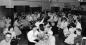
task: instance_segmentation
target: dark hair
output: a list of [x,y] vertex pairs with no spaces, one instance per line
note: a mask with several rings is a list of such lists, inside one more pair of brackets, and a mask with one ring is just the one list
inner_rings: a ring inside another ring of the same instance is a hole
[[49,22],[49,25],[52,26],[51,22]]
[[41,24],[38,26],[42,27],[45,25]]
[[77,28],[78,31],[83,31],[81,29]]
[[44,26],[48,24],[48,22],[44,22]]
[[61,21],[65,20],[66,21],[68,20],[66,18],[62,18]]
[[12,34],[8,32],[7,31],[6,36],[7,34],[12,35]]
[[76,27],[76,25],[74,23],[70,23],[68,26],[68,28],[71,28],[72,25],[72,27]]
[[43,26],[45,25],[41,24],[39,26],[41,31],[44,31],[44,27]]
[[9,26],[8,29],[9,31],[12,27],[13,29],[13,26]]

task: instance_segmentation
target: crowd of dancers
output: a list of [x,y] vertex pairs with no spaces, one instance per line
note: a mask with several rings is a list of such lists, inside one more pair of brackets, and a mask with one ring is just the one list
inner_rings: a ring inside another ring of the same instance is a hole
[[[48,11],[50,12],[41,12],[43,13],[36,12],[32,14],[26,14],[18,15],[18,13],[15,13],[14,16],[14,20],[13,18],[14,22],[12,26],[11,24],[11,21],[12,19],[3,17],[1,21],[0,19],[0,25],[1,25],[0,27],[3,28],[4,28],[3,31],[3,35],[5,35],[5,38],[9,43],[6,43],[5,40],[2,40],[0,43],[0,45],[3,45],[3,41],[4,42],[9,45],[9,44],[13,38],[14,39],[18,38],[18,36],[22,34],[23,34],[21,30],[22,29],[25,27],[29,28],[29,30],[26,30],[29,32],[26,32],[28,41],[32,43],[34,43],[34,45],[57,45],[56,42],[56,37],[54,36],[59,35],[59,39],[60,38],[63,40],[64,44],[65,45],[82,45],[81,41],[82,43],[82,37],[81,33],[82,29],[81,25],[81,21],[80,18],[81,20],[81,15],[77,14],[68,13],[62,12],[52,12]],[[33,45],[31,44],[27,43],[29,44],[27,45]]]

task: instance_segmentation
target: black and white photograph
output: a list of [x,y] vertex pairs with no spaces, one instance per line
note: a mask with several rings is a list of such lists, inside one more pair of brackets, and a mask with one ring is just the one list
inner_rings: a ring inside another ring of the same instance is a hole
[[86,45],[86,0],[0,0],[0,45]]

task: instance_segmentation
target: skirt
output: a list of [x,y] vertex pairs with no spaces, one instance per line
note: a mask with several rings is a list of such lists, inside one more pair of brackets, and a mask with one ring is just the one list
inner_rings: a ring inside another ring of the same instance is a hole
[[70,34],[65,40],[64,42],[68,44],[74,44],[74,38],[77,36],[74,34]]

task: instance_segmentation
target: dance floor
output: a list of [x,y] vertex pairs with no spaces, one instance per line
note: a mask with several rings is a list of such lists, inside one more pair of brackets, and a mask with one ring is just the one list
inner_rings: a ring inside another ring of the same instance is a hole
[[[28,40],[23,37],[19,40],[19,45],[28,45]],[[55,41],[56,45],[64,45],[64,44],[58,37],[58,35],[55,35],[56,43]]]

